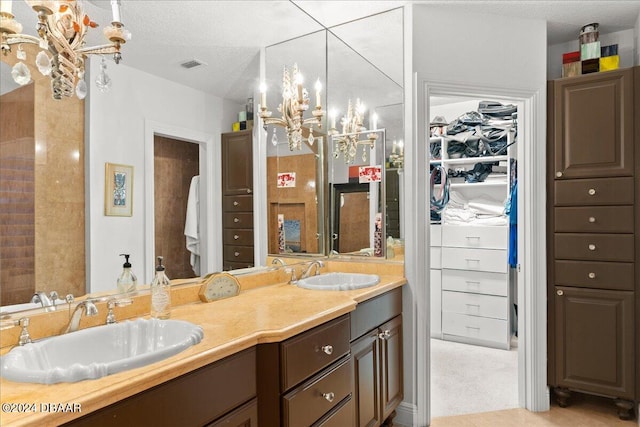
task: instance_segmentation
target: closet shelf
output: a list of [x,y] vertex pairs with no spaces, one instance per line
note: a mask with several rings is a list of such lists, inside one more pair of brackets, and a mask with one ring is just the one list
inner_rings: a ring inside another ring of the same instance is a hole
[[449,187],[453,189],[458,188],[464,188],[468,189],[472,188],[493,187],[501,187],[507,186],[507,181],[503,180],[492,180],[488,181],[472,183],[465,182],[455,183],[451,183]]

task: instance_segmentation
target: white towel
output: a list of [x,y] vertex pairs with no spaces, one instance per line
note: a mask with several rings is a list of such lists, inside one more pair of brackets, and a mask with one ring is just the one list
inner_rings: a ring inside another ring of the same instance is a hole
[[191,254],[190,259],[190,263],[194,272],[198,276],[200,276],[200,250],[199,227],[199,176],[194,176],[191,181],[187,204],[185,225],[184,234],[186,238],[186,248]]

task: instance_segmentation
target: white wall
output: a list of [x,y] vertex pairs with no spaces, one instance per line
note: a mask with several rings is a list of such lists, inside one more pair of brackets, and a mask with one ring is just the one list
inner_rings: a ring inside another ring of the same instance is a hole
[[[221,132],[228,132],[240,109],[239,105],[131,68],[123,64],[117,65],[109,61],[107,71],[114,82],[109,93],[100,93],[92,83],[88,100],[89,104],[87,161],[88,165],[88,210],[90,218],[87,225],[89,234],[88,291],[97,292],[115,289],[117,277],[122,268],[122,259],[117,255],[124,252],[131,254],[132,269],[137,275],[140,283],[145,283],[145,272],[143,266],[145,249],[144,234],[145,183],[144,132],[146,119],[172,126],[215,135],[214,141],[219,144]],[[134,165],[133,196],[133,217],[110,217],[104,215],[105,162]],[[99,71],[99,60],[91,58],[90,75],[94,80]],[[146,272],[148,278],[153,272]]]
[[[411,16],[413,56],[412,71],[422,79],[441,84],[451,85],[491,87],[537,93],[537,103],[534,107],[537,119],[535,123],[530,123],[541,151],[538,155],[544,161],[545,131],[546,72],[547,48],[546,22],[539,20],[518,19],[488,14],[479,14],[447,11],[446,6],[428,5],[413,5]],[[428,252],[427,224],[428,220],[425,171],[427,167],[424,141],[418,140],[427,125],[425,118],[433,115],[423,110],[418,92],[423,86],[417,87],[412,76],[407,76],[405,82],[405,102],[413,104],[411,117],[407,122],[405,139],[407,143],[405,176],[406,198],[404,222],[407,226],[405,237],[405,273],[409,283],[407,293],[411,295],[413,307],[416,312],[413,320],[406,319],[404,334],[408,341],[414,339],[418,360],[413,362],[411,347],[405,349],[405,400],[418,406],[418,413],[412,425],[427,425],[426,413],[429,391],[422,388],[419,383],[426,382],[425,360],[419,360],[424,356],[421,341],[428,341],[429,331],[425,303],[427,296],[428,266],[425,259]],[[417,377],[417,382],[411,390],[411,382]]]
[[[613,44],[618,44],[618,52],[620,56],[620,68],[627,68],[634,65],[637,49],[636,47],[638,30],[631,29],[605,34],[599,34],[599,39],[601,46],[605,46]],[[562,75],[562,54],[579,50],[578,32],[575,40],[568,42],[548,46],[547,71],[547,76],[549,80],[560,78]]]

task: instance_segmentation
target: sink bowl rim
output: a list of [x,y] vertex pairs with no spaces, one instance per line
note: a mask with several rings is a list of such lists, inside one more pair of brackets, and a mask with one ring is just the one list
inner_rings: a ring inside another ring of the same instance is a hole
[[[329,272],[313,276],[307,278],[298,280],[297,286],[304,289],[313,290],[336,290],[340,291],[360,289],[370,287],[376,285],[380,282],[380,278],[378,274],[361,273]],[[335,283],[330,284],[316,283],[317,282],[335,280]]]
[[[175,319],[162,320],[153,318],[149,319],[140,318],[133,320],[127,320],[114,324],[97,326],[66,334],[50,337],[22,346],[16,346],[0,357],[0,370],[2,377],[8,380],[25,383],[53,384],[63,382],[75,382],[90,379],[95,379],[120,372],[149,365],[177,354],[201,341],[204,335],[202,327],[187,321]],[[113,331],[108,331],[102,328],[128,328],[127,332],[140,327],[153,328],[165,326],[185,328],[189,331],[182,339],[153,351],[149,351],[128,357],[114,358],[114,360],[89,363],[72,363],[64,367],[49,367],[45,369],[36,369],[30,366],[25,366],[25,358],[36,357],[55,341],[57,346],[64,345],[77,345],[84,340],[99,339],[91,338],[97,334],[109,335]]]

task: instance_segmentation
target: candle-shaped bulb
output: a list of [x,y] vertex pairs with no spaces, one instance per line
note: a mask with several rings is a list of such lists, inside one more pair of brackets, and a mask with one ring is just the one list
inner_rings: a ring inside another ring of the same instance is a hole
[[321,97],[320,93],[322,88],[322,85],[319,79],[318,78],[315,84],[316,96],[316,106],[317,108],[321,108]]
[[400,157],[401,156],[403,155],[403,150],[404,144],[402,140],[401,139],[398,143]]
[[4,0],[0,1],[0,12],[6,13],[8,14],[12,14],[12,1],[10,0]]
[[303,98],[303,88],[302,84],[304,79],[301,73],[297,72],[295,75],[295,82],[297,86],[297,93],[299,101],[302,102]]
[[396,154],[397,147],[397,143],[395,139],[393,142],[392,149],[392,154]]
[[111,0],[111,5],[113,18],[113,22],[116,22],[121,23],[120,1],[121,0]]
[[333,129],[335,129],[336,123],[336,119],[337,113],[335,109],[332,109],[330,112],[331,124],[330,128]]
[[375,112],[372,116],[372,130],[376,130],[377,128],[378,115]]
[[259,86],[259,88],[261,99],[260,103],[262,108],[266,110],[267,109],[266,102],[266,88],[267,90],[266,84],[265,82],[261,82]]

